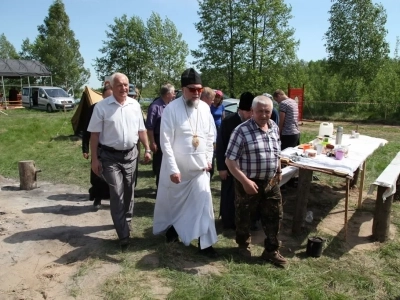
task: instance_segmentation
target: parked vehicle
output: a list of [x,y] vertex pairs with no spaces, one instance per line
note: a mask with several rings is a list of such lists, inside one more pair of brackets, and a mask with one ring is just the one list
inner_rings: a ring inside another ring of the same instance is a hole
[[29,86],[27,87],[23,87],[22,92],[22,106],[28,108],[46,110],[47,112],[51,112],[59,110],[71,110],[76,106],[73,96],[72,89],[70,95],[63,89],[59,87],[45,86]]
[[228,99],[224,99],[222,103],[224,105],[225,111],[225,116],[236,113],[238,109],[239,101],[240,101],[239,99],[229,98]]

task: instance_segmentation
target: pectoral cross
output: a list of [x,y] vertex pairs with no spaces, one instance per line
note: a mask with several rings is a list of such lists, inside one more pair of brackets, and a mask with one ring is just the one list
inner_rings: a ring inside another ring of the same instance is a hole
[[195,149],[196,150],[197,150],[197,146],[198,148],[200,142],[198,136],[196,135],[194,135],[192,139],[192,144]]

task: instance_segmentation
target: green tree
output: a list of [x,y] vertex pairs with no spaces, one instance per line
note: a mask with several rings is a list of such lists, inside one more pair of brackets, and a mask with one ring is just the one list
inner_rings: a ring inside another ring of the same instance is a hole
[[145,24],[139,17],[134,16],[129,19],[126,14],[119,18],[114,18],[114,24],[108,25],[110,31],[106,31],[107,40],[103,42],[103,46],[99,51],[104,55],[95,59],[94,66],[98,79],[103,82],[105,76],[108,76],[115,72],[121,72],[127,75],[130,81],[134,83],[141,88],[147,82],[150,77],[150,62],[151,64],[150,48],[147,31]]
[[14,46],[9,42],[3,32],[0,36],[0,58],[3,59],[18,59],[19,57]]
[[32,45],[27,38],[23,42],[21,54],[27,58],[37,59],[47,66],[52,73],[53,84],[62,87],[66,89],[73,88],[77,90],[87,82],[90,76],[90,70],[84,68],[84,60],[80,53],[79,49],[80,45],[69,25],[70,21],[68,16],[65,11],[65,7],[62,0],[55,0],[49,8],[48,16],[45,17],[44,24],[38,26],[38,35]]
[[[195,59],[195,63],[200,69],[204,77],[216,88],[222,86],[226,88],[231,96],[237,95],[244,90],[251,90],[257,93],[265,92],[275,88],[276,78],[284,75],[284,69],[286,65],[295,63],[296,56],[295,52],[298,42],[293,38],[294,30],[288,26],[288,21],[291,17],[291,8],[286,5],[283,0],[229,0],[225,1],[211,0],[201,0],[199,4],[199,11],[200,21],[195,24],[197,30],[202,34],[199,49],[191,52]],[[210,68],[218,79],[213,81],[210,77]]]
[[328,53],[328,59],[332,72],[339,72],[348,78],[353,77],[360,78],[368,83],[373,79],[378,70],[381,66],[383,61],[387,59],[389,51],[389,46],[385,39],[387,32],[385,26],[387,18],[385,10],[381,4],[375,4],[370,0],[333,0],[334,2],[330,10],[330,26],[325,35],[326,41],[326,49]]
[[185,67],[185,62],[189,52],[187,43],[182,40],[182,34],[178,32],[173,22],[167,18],[163,21],[159,15],[153,12],[147,21],[148,39],[149,37],[151,60],[151,75],[157,88],[157,93],[160,87],[166,82],[177,84],[179,83],[180,76]]

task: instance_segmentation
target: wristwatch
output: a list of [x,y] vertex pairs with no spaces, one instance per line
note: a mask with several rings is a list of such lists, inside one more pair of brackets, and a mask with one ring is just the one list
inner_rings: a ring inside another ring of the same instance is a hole
[[151,155],[152,151],[150,150],[145,150],[145,153],[150,153]]

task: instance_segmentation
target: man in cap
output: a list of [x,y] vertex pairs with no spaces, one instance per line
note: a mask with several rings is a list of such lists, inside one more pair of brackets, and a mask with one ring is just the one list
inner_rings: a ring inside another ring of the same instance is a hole
[[223,120],[221,124],[220,131],[217,137],[216,157],[217,163],[217,168],[221,181],[220,215],[225,229],[235,229],[235,206],[234,201],[235,197],[234,186],[234,177],[229,172],[225,162],[225,152],[226,152],[231,134],[235,128],[243,122],[251,118],[251,108],[252,102],[255,96],[249,92],[244,92],[240,97],[239,105],[237,113],[230,115]]
[[161,120],[160,143],[163,154],[159,183],[154,214],[153,234],[166,233],[167,242],[176,242],[180,239],[187,247],[193,239],[198,239],[200,253],[210,257],[218,256],[212,245],[217,242],[217,238],[208,172],[210,168],[213,154],[214,131],[213,126],[214,122],[207,104],[199,99],[202,89],[202,82],[200,76],[194,69],[190,68],[184,71],[181,77],[182,96],[173,101],[165,107]]

